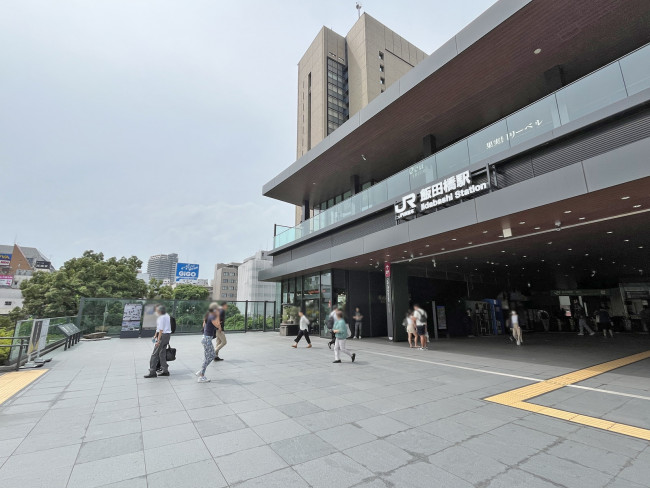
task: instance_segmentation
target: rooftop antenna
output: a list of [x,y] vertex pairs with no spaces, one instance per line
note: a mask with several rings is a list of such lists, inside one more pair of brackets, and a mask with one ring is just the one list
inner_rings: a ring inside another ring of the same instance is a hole
[[360,2],[357,2],[356,4],[356,8],[358,12],[358,18],[360,18],[361,10],[363,6]]

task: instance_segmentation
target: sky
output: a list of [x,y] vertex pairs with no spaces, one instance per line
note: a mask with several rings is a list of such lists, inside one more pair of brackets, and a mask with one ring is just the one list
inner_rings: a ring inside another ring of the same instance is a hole
[[[336,0],[227,2],[222,0],[0,0],[0,185],[1,197],[0,243],[37,247],[58,266],[90,249],[107,256],[138,256],[145,264],[150,255],[177,252],[181,262],[199,263],[201,278],[212,278],[216,262],[240,261],[260,250],[272,248],[273,224],[294,225],[293,206],[261,196],[261,186],[296,160],[297,63],[323,25],[345,35],[357,19],[356,1]],[[429,54],[493,4],[495,0],[413,0],[407,3],[390,0],[363,0],[366,12]]]

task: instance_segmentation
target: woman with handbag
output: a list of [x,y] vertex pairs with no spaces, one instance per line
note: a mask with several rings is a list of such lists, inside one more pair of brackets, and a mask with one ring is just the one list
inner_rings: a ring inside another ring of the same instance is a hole
[[196,372],[199,383],[209,382],[210,380],[204,376],[208,365],[212,362],[216,355],[212,340],[216,336],[218,320],[215,309],[210,308],[206,317],[203,329],[203,336],[201,342],[204,349],[204,360],[201,369]]
[[348,325],[343,318],[342,311],[338,310],[336,314],[336,320],[333,326],[333,332],[335,335],[335,348],[334,346],[335,359],[334,363],[341,363],[340,356],[340,351],[351,357],[352,362],[355,362],[356,354],[349,352],[346,348],[346,339],[352,335]]

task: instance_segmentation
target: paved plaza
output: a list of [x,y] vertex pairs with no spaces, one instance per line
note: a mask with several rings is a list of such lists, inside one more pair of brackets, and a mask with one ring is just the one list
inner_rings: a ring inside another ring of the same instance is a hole
[[[425,352],[380,340],[349,341],[349,348],[359,354],[355,363],[334,364],[325,340],[316,338],[312,349],[290,347],[292,339],[272,333],[231,334],[221,362],[210,366],[207,375],[213,382],[199,385],[194,374],[203,360],[199,336],[172,337],[172,345],[178,349],[178,359],[170,365],[171,376],[145,380],[152,343],[147,338],[83,342],[68,351],[56,350],[45,374],[0,406],[0,484],[3,488],[180,487],[441,487],[584,487],[639,488],[650,486],[650,442],[642,437],[650,428],[650,359],[640,356],[602,372],[585,368],[650,350],[649,336],[617,336],[614,340],[565,334],[529,335],[520,349],[501,338],[442,340]],[[527,401],[550,412],[574,412],[564,419],[484,399],[580,370],[588,372]],[[629,426],[631,436],[606,430],[613,425]]]

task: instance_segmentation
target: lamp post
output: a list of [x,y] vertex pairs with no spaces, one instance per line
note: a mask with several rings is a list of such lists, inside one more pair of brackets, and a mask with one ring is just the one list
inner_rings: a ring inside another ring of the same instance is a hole
[[105,332],[106,332],[106,320],[108,315],[107,304],[105,306],[105,310],[103,314],[103,318],[102,331]]

